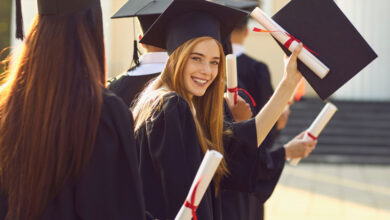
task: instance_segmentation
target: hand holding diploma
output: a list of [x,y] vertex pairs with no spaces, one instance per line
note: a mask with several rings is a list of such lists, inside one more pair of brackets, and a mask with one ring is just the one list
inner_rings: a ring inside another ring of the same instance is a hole
[[192,184],[189,192],[184,203],[179,212],[175,218],[175,220],[190,220],[192,219],[197,220],[196,209],[199,204],[211,181],[223,157],[219,152],[212,150],[211,151],[207,151],[200,166]]
[[251,101],[253,106],[257,106],[253,98],[250,94],[249,92],[244,89],[240,88],[238,88],[237,77],[237,71],[236,56],[232,54],[230,54],[226,56],[226,68],[227,88],[227,95],[228,103],[233,103],[233,105],[236,105],[238,101],[238,91],[242,91],[247,94]]
[[[304,133],[303,140],[306,140],[311,139],[316,140],[322,131],[333,116],[336,111],[338,110],[337,107],[333,105],[334,104],[328,102],[313,122],[307,131]],[[291,164],[295,166],[299,163],[300,159],[296,158],[291,160],[290,163]]]
[[230,54],[226,56],[226,72],[227,92],[227,97],[230,103],[233,103],[235,106],[237,103],[237,92],[239,91],[236,91],[238,87],[237,82],[237,73],[236,56],[232,54]]

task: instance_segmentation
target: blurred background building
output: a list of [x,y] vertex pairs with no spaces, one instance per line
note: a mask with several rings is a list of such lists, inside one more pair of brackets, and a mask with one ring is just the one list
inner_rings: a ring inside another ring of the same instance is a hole
[[[390,219],[390,148],[390,12],[390,0],[334,0],[379,56],[361,72],[329,98],[340,109],[320,136],[317,148],[310,157],[306,159],[297,167],[287,166],[276,192],[269,202],[266,216],[268,220],[289,218],[294,219]],[[111,20],[110,17],[128,0],[101,0],[103,11],[108,77],[110,78],[126,71],[130,65],[133,51],[133,40],[140,32],[137,20],[130,18]],[[267,64],[271,72],[274,87],[280,80],[283,73],[283,53],[270,34],[251,32],[244,45],[249,55]],[[281,145],[309,126],[324,105],[307,83],[306,93],[302,100],[293,105],[288,125],[277,142]],[[9,47],[15,48],[22,43],[14,38],[15,29],[14,22],[13,0],[0,0],[0,48]],[[36,0],[22,0],[25,34],[27,32],[37,11]],[[258,5],[271,16],[284,6],[290,0],[260,0]],[[250,28],[260,26],[252,19],[249,23]]]

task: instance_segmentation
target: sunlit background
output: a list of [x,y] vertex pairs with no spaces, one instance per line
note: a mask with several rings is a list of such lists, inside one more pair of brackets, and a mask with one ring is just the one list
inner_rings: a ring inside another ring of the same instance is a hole
[[[338,106],[339,110],[320,136],[318,145],[313,155],[296,167],[286,165],[279,184],[270,200],[266,204],[266,220],[289,219],[341,220],[372,219],[390,220],[390,52],[390,0],[337,0],[335,1],[379,56],[378,58],[328,99]],[[123,73],[131,63],[133,38],[139,34],[138,22],[130,18],[113,20],[109,19],[127,0],[102,0],[108,72],[108,78]],[[272,75],[272,81],[275,86],[281,78],[283,65],[282,60],[283,54],[279,47],[268,34],[251,32],[245,44],[248,54],[268,65]],[[324,104],[306,83],[306,92],[302,100],[293,105],[289,123],[277,143],[283,144],[296,134],[309,126]],[[15,39],[13,0],[0,0],[0,48],[16,48],[22,43]],[[36,0],[22,0],[25,34],[27,32],[36,13]],[[258,5],[271,16],[286,4],[289,0],[261,0]],[[254,21],[249,21],[250,28],[259,25]],[[10,50],[3,52],[2,59]]]

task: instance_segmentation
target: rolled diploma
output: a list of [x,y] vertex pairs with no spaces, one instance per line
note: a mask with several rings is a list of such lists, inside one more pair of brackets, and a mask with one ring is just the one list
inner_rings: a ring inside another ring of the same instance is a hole
[[[329,102],[323,107],[323,108],[319,114],[313,122],[305,133],[304,138],[303,136],[304,141],[312,138],[307,134],[309,133],[314,136],[317,137],[319,136],[321,132],[333,116],[338,109],[336,106]],[[290,164],[294,165],[295,166],[298,164],[301,159],[297,158],[290,160]]]
[[[186,199],[189,202],[191,202],[191,197],[194,190],[195,185],[198,183],[199,179],[203,177],[201,181],[198,186],[195,197],[195,201],[193,205],[198,206],[212,179],[223,157],[219,152],[213,150],[207,151],[204,157],[196,175]],[[183,205],[174,220],[192,220],[192,210],[189,208]]]
[[[236,88],[237,86],[237,73],[236,56],[232,54],[230,54],[226,56],[226,69],[227,87],[229,89]],[[236,104],[234,101],[234,97],[235,93],[227,91],[227,96],[230,103],[232,103]]]
[[[280,43],[284,45],[290,38],[286,33],[288,33],[280,26],[261,10],[261,9],[257,7],[251,12],[251,16],[259,22],[263,27],[269,31],[278,31],[276,32],[270,32]],[[329,68],[318,59],[310,52],[306,48],[302,48],[302,50],[298,57],[302,62],[316,74],[319,78],[323,79],[327,74],[329,72]],[[293,41],[288,49],[292,53],[298,44],[298,41]]]

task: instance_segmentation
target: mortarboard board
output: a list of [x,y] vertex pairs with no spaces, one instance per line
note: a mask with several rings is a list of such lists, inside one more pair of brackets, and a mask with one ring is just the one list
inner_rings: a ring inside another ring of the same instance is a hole
[[[322,80],[307,67],[299,61],[298,67],[303,75],[320,97],[324,100],[326,99],[353,77],[378,56],[376,54],[338,7],[333,0],[293,0],[273,16],[273,20],[286,30],[290,34],[304,43],[309,48],[318,53],[317,57],[331,70]],[[291,53],[280,44],[279,44],[287,54]]]
[[246,12],[203,0],[174,0],[161,15],[147,32],[141,40],[141,43],[144,43],[166,49],[170,55],[178,46],[191,39],[203,36],[210,36],[222,43],[225,40],[233,29],[236,21],[241,19],[248,15]]
[[[253,10],[257,5],[258,7],[258,1],[250,0],[207,0],[209,1],[223,5],[230,7],[248,11],[248,13]],[[224,51],[225,54],[229,54],[233,53],[232,44],[230,38],[231,37],[227,37],[222,44]],[[235,28],[238,27],[246,26],[248,18],[249,17],[245,17],[239,20],[235,21],[234,21],[236,25],[235,24]]]
[[260,3],[256,0],[207,0],[213,2],[230,7],[239,9],[247,11],[251,11]]
[[[137,17],[138,19],[143,33],[145,33],[155,21],[164,10],[168,7],[172,0],[129,0],[110,18],[114,19],[119,18],[133,17]],[[140,51],[138,50],[137,41],[134,35],[133,48],[133,54],[132,63],[133,61],[137,67],[140,63],[139,62],[139,57]],[[135,30],[134,31],[135,34]]]
[[144,33],[145,33],[158,17],[169,5],[173,0],[128,0],[111,18],[116,19],[114,18],[136,17],[139,19],[141,27]]

